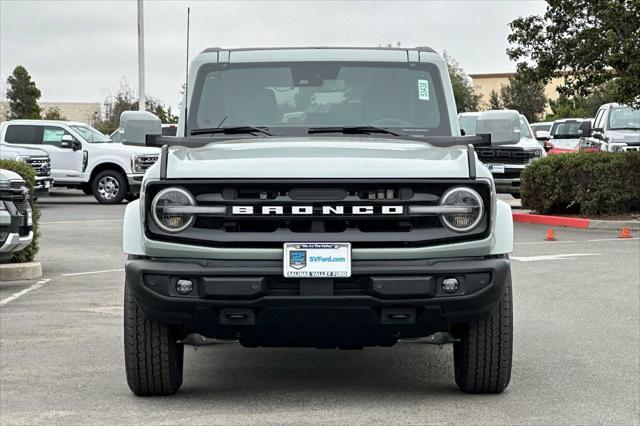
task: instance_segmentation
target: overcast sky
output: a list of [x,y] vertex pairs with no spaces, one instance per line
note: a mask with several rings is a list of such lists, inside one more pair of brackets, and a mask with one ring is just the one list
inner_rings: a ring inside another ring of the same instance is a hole
[[[430,46],[439,51],[446,51],[460,62],[467,73],[507,72],[516,69],[506,56],[508,23],[519,16],[544,13],[546,3],[538,0],[494,1],[348,2],[316,1],[253,2],[245,1],[210,2],[204,1],[145,1],[146,79],[147,94],[175,106],[181,101],[178,92],[185,75],[185,49],[186,7],[191,6],[191,57],[208,47],[291,46],[301,45],[372,46],[401,41],[403,46]],[[2,81],[2,100],[6,89],[6,79],[16,65],[24,65],[43,93],[40,101],[99,101],[116,92],[122,79],[137,89],[137,36],[135,0],[111,1],[56,1],[0,0],[0,77]]]

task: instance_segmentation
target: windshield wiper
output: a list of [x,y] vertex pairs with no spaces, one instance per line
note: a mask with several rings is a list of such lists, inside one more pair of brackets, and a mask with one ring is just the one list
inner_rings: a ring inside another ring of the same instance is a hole
[[249,126],[236,126],[234,127],[228,127],[206,128],[193,129],[190,133],[191,135],[218,134],[253,134],[258,133],[269,136],[275,136],[265,128]]
[[390,130],[386,128],[373,126],[347,126],[343,127],[317,127],[308,129],[308,134],[331,133],[356,134],[363,134],[380,133],[387,134],[395,136],[408,136],[406,133],[398,132]]

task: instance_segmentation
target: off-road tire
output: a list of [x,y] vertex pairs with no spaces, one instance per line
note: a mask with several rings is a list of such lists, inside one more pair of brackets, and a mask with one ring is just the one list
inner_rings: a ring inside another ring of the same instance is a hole
[[[120,172],[116,170],[104,170],[96,175],[92,181],[91,186],[93,195],[100,204],[118,204],[123,200],[128,192],[128,184],[125,176]],[[101,187],[105,182],[106,180],[113,185],[117,185],[117,192],[114,193],[111,199],[107,194],[110,192],[105,190],[103,186],[101,191]]]
[[177,343],[176,331],[172,327],[149,319],[139,307],[128,285],[125,283],[124,314],[124,337],[125,363],[127,382],[132,392],[139,396],[160,396],[173,394],[180,388],[183,378],[183,367],[184,345]]
[[509,273],[501,299],[494,311],[488,318],[465,325],[459,331],[458,336],[461,340],[454,344],[454,356],[455,378],[457,384],[462,391],[469,393],[500,393],[504,391],[510,382],[512,363],[513,328],[511,277]]

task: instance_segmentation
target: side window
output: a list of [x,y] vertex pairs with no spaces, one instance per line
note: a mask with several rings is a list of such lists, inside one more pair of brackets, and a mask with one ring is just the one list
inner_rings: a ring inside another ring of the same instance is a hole
[[30,125],[9,125],[6,131],[5,136],[5,142],[9,143],[22,144],[36,144],[40,142],[36,140],[36,126]]
[[603,120],[604,113],[605,109],[601,109],[597,112],[593,127],[598,128],[603,128],[604,121]]
[[42,144],[46,145],[50,145],[54,146],[61,147],[62,136],[69,135],[71,136],[69,132],[65,131],[63,128],[51,126],[43,126],[42,137]]

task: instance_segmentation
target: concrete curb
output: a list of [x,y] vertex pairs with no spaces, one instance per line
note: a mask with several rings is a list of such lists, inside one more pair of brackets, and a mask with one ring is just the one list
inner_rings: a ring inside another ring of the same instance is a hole
[[513,212],[513,218],[514,222],[538,224],[553,226],[569,227],[587,229],[612,230],[619,230],[625,227],[635,231],[640,230],[640,221],[636,220],[623,221],[609,220],[601,220],[569,217],[544,215],[525,213],[517,213]]
[[10,281],[29,280],[39,278],[43,275],[42,267],[40,262],[29,262],[25,263],[20,263],[0,264],[0,282]]

